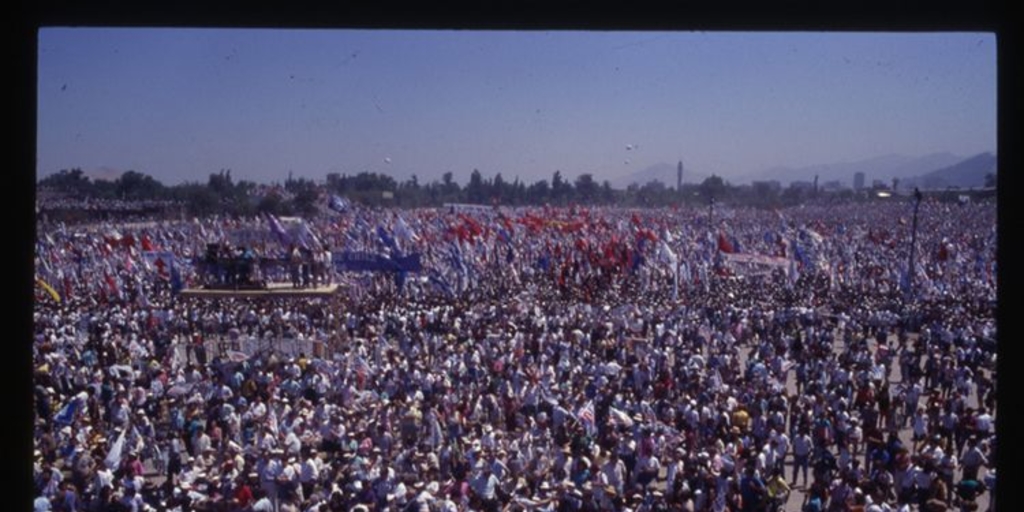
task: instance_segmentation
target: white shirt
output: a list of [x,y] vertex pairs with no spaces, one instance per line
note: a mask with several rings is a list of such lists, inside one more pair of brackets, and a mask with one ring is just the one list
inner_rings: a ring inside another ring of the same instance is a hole
[[306,483],[315,482],[319,477],[319,469],[318,459],[313,458],[311,457],[302,464],[300,476],[300,482]]

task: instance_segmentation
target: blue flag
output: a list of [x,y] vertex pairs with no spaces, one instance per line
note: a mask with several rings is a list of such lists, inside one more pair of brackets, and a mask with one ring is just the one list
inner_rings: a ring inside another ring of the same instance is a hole
[[55,423],[63,425],[71,425],[73,422],[81,403],[80,398],[75,397],[66,405],[60,410],[54,418]]
[[397,253],[400,252],[400,248],[398,247],[397,243],[391,235],[385,230],[383,226],[378,226],[377,231],[378,236],[387,248],[393,252]]
[[435,270],[431,272],[428,276],[429,281],[437,287],[449,297],[454,297],[454,293],[450,286],[444,278]]
[[328,206],[331,210],[341,213],[344,213],[348,208],[348,203],[342,198],[336,195],[331,194],[329,201]]
[[176,265],[172,263],[171,268],[171,278],[170,282],[171,286],[171,290],[173,294],[179,294],[183,287],[183,284],[181,276],[179,271]]
[[292,243],[291,238],[279,221],[275,216],[268,214],[268,220],[271,230],[277,238],[281,245],[288,248]]

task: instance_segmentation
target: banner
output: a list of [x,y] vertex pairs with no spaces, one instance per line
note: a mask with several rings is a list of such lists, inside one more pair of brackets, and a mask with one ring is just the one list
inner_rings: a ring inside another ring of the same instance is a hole
[[723,261],[735,272],[748,275],[759,275],[771,273],[774,269],[780,269],[785,270],[789,267],[791,260],[784,258],[753,254],[731,253],[722,253]]
[[332,253],[332,261],[338,271],[364,271],[415,272],[422,272],[421,253],[415,253],[405,256],[390,257],[385,255],[375,253],[350,251]]
[[144,251],[142,255],[145,262],[152,268],[156,268],[159,275],[165,279],[169,279],[171,270],[174,266],[174,253],[167,251]]

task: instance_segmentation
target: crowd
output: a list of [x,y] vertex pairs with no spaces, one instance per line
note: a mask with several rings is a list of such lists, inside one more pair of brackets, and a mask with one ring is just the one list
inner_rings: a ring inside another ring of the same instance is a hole
[[[790,510],[969,510],[980,495],[994,511],[996,437],[995,204],[953,205],[928,201],[921,205],[915,276],[906,275],[912,211],[905,203],[796,208],[780,212],[719,208],[712,219],[702,210],[539,209],[465,212],[442,210],[406,212],[354,209],[308,222],[319,248],[423,255],[423,273],[337,273],[340,293],[329,298],[236,298],[213,300],[178,295],[179,289],[203,281],[192,262],[209,242],[233,238],[266,254],[288,251],[266,219],[209,219],[141,226],[48,227],[38,233],[34,355],[36,510],[414,511],[621,510],[761,511],[778,504]],[[288,356],[274,351],[209,351],[209,339],[224,337],[320,341],[317,350]],[[750,275],[729,266],[721,253],[773,254],[790,265]]]

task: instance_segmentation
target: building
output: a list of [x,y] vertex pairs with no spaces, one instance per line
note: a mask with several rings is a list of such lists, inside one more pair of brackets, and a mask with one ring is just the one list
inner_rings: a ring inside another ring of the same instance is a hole
[[682,191],[683,175],[683,165],[680,159],[677,168],[677,184],[676,191]]
[[863,190],[865,183],[865,174],[862,172],[858,172],[854,174],[853,183],[853,187],[855,191]]

